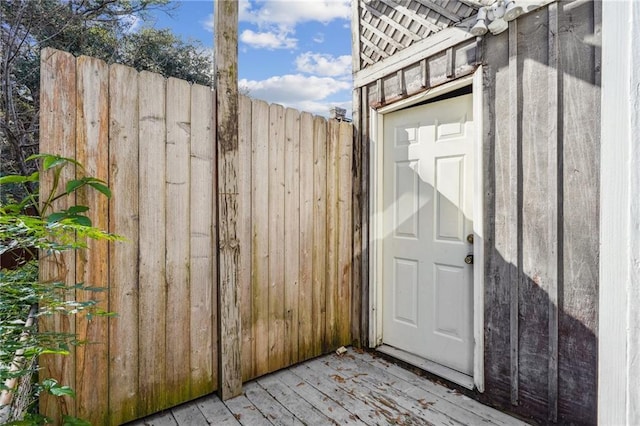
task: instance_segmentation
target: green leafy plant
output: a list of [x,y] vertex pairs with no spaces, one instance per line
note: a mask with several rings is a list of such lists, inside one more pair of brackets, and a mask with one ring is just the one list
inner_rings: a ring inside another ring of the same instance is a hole
[[[50,378],[35,380],[38,356],[46,354],[67,356],[71,346],[81,344],[73,334],[45,331],[38,328],[38,319],[45,316],[72,315],[112,315],[97,308],[95,300],[77,301],[72,298],[77,290],[96,292],[105,290],[82,283],[66,285],[62,276],[61,281],[45,282],[39,279],[37,255],[59,261],[61,253],[86,248],[88,239],[114,241],[122,238],[93,227],[88,215],[89,207],[75,204],[75,194],[83,189],[97,191],[107,197],[111,197],[111,192],[103,180],[83,176],[63,183],[63,169],[70,167],[75,168],[76,176],[84,173],[82,165],[73,159],[47,154],[30,156],[29,161],[40,160],[40,170],[27,176],[11,175],[0,177],[0,190],[7,185],[23,185],[27,188],[36,187],[42,173],[50,173],[51,191],[45,195],[26,190],[27,196],[20,201],[10,200],[0,205],[0,256],[13,254],[12,267],[0,269],[0,423],[7,422],[11,425],[37,425],[47,423],[51,420],[37,413],[37,399],[43,392],[58,397],[76,397],[73,389]],[[89,423],[66,415],[62,420],[63,424],[84,425]],[[55,210],[56,201],[66,199],[67,208]]]

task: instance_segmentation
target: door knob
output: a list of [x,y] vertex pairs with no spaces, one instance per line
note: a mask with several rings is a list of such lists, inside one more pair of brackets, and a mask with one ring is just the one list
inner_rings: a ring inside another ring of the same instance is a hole
[[473,256],[474,255],[470,254],[466,256],[464,260],[466,264],[470,264],[469,265],[473,264]]
[[466,239],[467,239],[467,241],[471,244],[473,244],[474,240],[474,234],[472,233],[468,235]]

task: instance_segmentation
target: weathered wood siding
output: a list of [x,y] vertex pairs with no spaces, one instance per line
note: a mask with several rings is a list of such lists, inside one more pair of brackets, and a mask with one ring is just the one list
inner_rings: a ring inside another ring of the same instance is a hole
[[[215,102],[211,88],[132,69],[45,48],[42,55],[41,151],[76,158],[85,164],[87,173],[107,181],[114,194],[110,200],[80,192],[77,202],[90,205],[92,222],[128,239],[114,244],[92,243],[89,250],[62,259],[64,263],[42,258],[41,271],[43,280],[66,279],[68,286],[80,281],[109,288],[97,296],[100,308],[117,313],[115,318],[42,320],[43,328],[76,332],[91,343],[73,350],[68,357],[42,357],[42,377],[54,377],[76,389],[78,398],[42,399],[41,411],[58,419],[63,414],[82,416],[95,424],[121,424],[215,391],[218,385],[219,337],[218,283],[216,174],[218,169],[215,145]],[[351,343],[352,245],[352,126],[240,96],[238,132],[238,214],[233,218],[239,247],[238,288],[242,330],[241,371],[237,372],[245,381]],[[52,182],[42,181],[44,192]],[[83,300],[91,295],[77,294]]]
[[[438,47],[462,36],[444,41],[440,38],[449,28],[424,40],[423,52],[411,51],[416,60],[401,51],[375,65],[376,72],[356,69],[356,88],[354,92],[354,120],[360,177],[354,184],[359,214],[354,224],[356,236],[369,234],[369,147],[370,111],[472,73],[483,64],[483,90],[485,245],[485,394],[480,396],[486,401],[544,421],[592,423],[596,420],[597,322],[599,235],[599,207],[600,51],[588,41],[597,39],[601,23],[599,2],[580,0],[555,2],[516,19],[504,33]],[[368,323],[369,262],[367,238],[361,238],[358,246],[360,291],[354,309],[361,312],[360,337],[366,342]],[[405,53],[418,45],[406,47]]]
[[600,116],[599,50],[583,41],[597,32],[600,23],[598,5],[589,1],[559,2],[520,18],[505,33],[484,39],[485,141],[487,227],[486,231],[485,358],[486,396],[524,414],[562,422],[594,423],[596,419],[597,325],[599,225],[598,185]]

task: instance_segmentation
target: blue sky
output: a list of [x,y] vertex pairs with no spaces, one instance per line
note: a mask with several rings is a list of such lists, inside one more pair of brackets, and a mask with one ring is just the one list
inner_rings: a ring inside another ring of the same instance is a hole
[[[349,117],[351,112],[351,42],[350,19],[351,8],[349,0],[240,0],[239,47],[239,85],[249,91],[250,96],[326,116],[331,105],[347,108]],[[156,28],[170,28],[185,39],[199,40],[205,48],[213,48],[213,0],[184,0],[171,2],[175,7],[170,16],[162,12],[154,13]]]

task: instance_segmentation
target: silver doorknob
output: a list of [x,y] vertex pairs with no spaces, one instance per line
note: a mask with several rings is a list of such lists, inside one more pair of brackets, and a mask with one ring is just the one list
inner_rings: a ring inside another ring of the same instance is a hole
[[464,260],[466,264],[470,264],[469,265],[473,264],[473,256],[474,255],[470,254],[466,256]]

